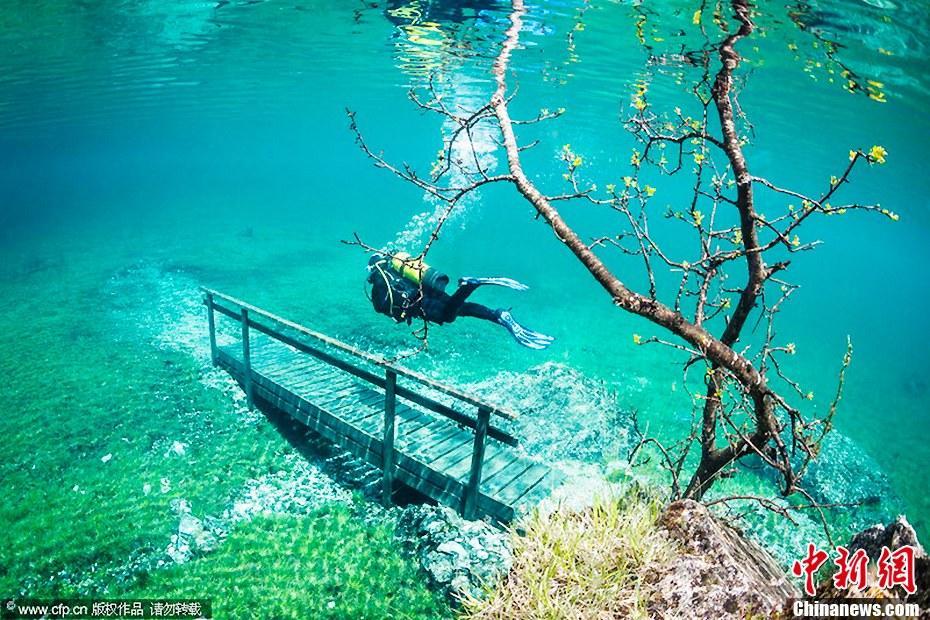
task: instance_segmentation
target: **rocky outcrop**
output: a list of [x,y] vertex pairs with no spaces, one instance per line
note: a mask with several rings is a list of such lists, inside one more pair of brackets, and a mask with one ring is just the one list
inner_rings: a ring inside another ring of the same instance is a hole
[[788,598],[798,598],[800,594],[771,556],[736,530],[718,520],[702,504],[689,500],[680,500],[668,505],[658,524],[680,548],[680,553],[668,564],[654,569],[648,579],[654,588],[650,609],[651,616],[661,618],[745,618],[751,615],[769,615],[783,609]]
[[853,536],[848,545],[848,549],[853,553],[859,549],[863,549],[872,561],[876,561],[880,557],[882,546],[893,550],[908,545],[915,547],[917,557],[926,557],[926,553],[918,540],[916,532],[903,515],[888,525],[876,524]]
[[416,505],[405,508],[399,518],[396,532],[408,550],[414,555],[428,576],[432,587],[441,592],[453,602],[465,597],[477,597],[481,595],[485,586],[492,585],[509,572],[512,562],[511,544],[508,534],[482,521],[466,521],[449,508],[441,506]]

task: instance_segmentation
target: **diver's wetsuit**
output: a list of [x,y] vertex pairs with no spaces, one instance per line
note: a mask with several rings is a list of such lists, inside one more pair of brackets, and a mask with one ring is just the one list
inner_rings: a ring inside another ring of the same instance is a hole
[[389,260],[377,254],[370,259],[368,282],[372,284],[371,301],[376,312],[392,317],[395,321],[410,323],[416,318],[439,324],[450,323],[460,316],[478,318],[501,325],[522,345],[534,349],[547,348],[553,341],[552,337],[529,329],[518,323],[507,310],[492,308],[466,300],[481,285],[495,285],[518,290],[526,290],[527,286],[508,278],[460,278],[458,289],[451,295],[443,292],[444,282],[439,288],[415,283],[391,268]]
[[383,267],[373,269],[368,279],[372,286],[372,303],[377,312],[390,316],[398,322],[410,322],[415,318],[422,318],[430,322],[438,324],[450,323],[460,316],[473,317],[497,323],[500,318],[502,310],[495,310],[481,304],[466,301],[467,297],[479,287],[479,283],[463,283],[452,295],[427,287],[422,288],[389,268]]

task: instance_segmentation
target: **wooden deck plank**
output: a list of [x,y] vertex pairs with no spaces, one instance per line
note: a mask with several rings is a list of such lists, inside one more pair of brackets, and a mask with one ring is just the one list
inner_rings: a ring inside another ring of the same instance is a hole
[[448,469],[465,460],[469,460],[472,453],[473,443],[472,438],[468,438],[468,440],[458,444],[453,448],[432,462],[432,466],[443,473],[452,480],[457,479],[448,475]]
[[439,416],[422,415],[414,419],[408,421],[402,426],[398,426],[398,441],[404,445],[412,449],[425,439],[433,437],[438,433],[447,429],[451,430],[455,427]]
[[[354,407],[344,408],[337,413],[349,423],[367,432],[376,432],[381,430],[385,414],[384,405],[384,396],[373,402],[359,402]],[[343,413],[348,410],[351,411],[351,417]],[[396,412],[395,414],[395,427],[396,425]]]
[[251,343],[250,356],[254,364],[267,366],[274,365],[283,366],[292,364],[297,361],[293,353],[280,346],[276,347],[272,346],[264,345],[262,340],[258,340],[253,338]]
[[267,376],[284,379],[293,379],[320,371],[321,369],[320,365],[315,363],[309,358],[294,360],[289,363],[285,360],[278,362],[266,362],[260,361],[253,366]]
[[559,486],[564,480],[564,476],[551,469],[539,483],[518,498],[513,502],[514,506],[527,505],[534,505],[549,496],[555,488]]
[[[367,404],[361,404],[343,403],[338,407],[330,407],[329,410],[332,414],[337,415],[343,420],[359,429],[373,434],[381,431],[385,414],[383,404],[379,403],[375,405]],[[351,418],[345,415],[346,411],[353,414]]]
[[260,369],[259,372],[276,383],[287,389],[296,393],[300,390],[299,386],[309,383],[315,383],[328,380],[331,381],[335,379],[338,374],[322,370],[318,370],[288,374],[278,375],[267,373]]
[[[470,474],[471,464],[471,453],[468,458],[460,460],[444,469],[444,473],[449,476],[461,481],[463,484],[466,483]],[[505,448],[496,442],[489,442],[486,448],[485,457],[485,463],[487,463],[489,453],[492,457]]]
[[437,438],[437,435],[446,431],[453,432],[457,431],[462,432],[458,427],[442,416],[427,414],[423,414],[418,417],[407,420],[405,425],[398,428],[399,439],[403,441],[405,445],[412,446],[417,446],[424,440],[430,438]]
[[311,383],[306,384],[302,387],[289,389],[294,393],[313,400],[321,404],[331,401],[348,390],[355,390],[359,388],[359,384],[350,377],[343,375],[342,376],[321,378]]
[[345,417],[340,412],[357,407],[353,394],[350,392],[330,400],[326,403],[322,402],[318,399],[312,398],[308,398],[313,404],[327,412],[329,414],[338,418],[342,421],[359,429],[359,426],[345,419]]
[[300,395],[309,398],[315,403],[325,407],[330,404],[334,405],[344,399],[349,399],[352,403],[357,401],[356,395],[363,387],[349,377],[340,377],[323,384],[316,384],[313,388],[309,388],[294,392]]
[[513,505],[517,499],[528,492],[547,475],[551,468],[535,463],[519,476],[514,479],[506,486],[494,493],[495,497],[509,505]]
[[345,374],[333,369],[332,371],[322,371],[307,375],[296,379],[287,385],[288,388],[296,393],[309,392],[319,385],[326,381],[332,381],[338,378],[348,378]]
[[294,366],[300,366],[301,372],[293,374],[293,381],[315,377],[323,375],[333,375],[341,373],[338,369],[321,364],[316,360],[308,356],[304,356],[299,360],[295,360],[293,363]]
[[438,436],[433,444],[425,447],[423,451],[415,453],[418,457],[423,459],[434,467],[438,467],[443,464],[442,460],[453,452],[459,450],[466,450],[470,453],[473,442],[473,438],[468,434],[464,434],[457,432],[444,432]]
[[378,411],[383,413],[384,407],[385,395],[374,391],[369,388],[362,386],[356,394],[356,406],[338,412],[341,417],[348,422],[357,425],[360,421]]
[[293,364],[294,360],[283,352],[267,349],[256,349],[253,342],[253,348],[249,351],[253,365],[265,367],[280,366],[287,366]]
[[455,440],[459,432],[445,424],[440,420],[434,420],[432,423],[422,426],[411,433],[407,433],[398,437],[397,447],[414,457],[434,467],[432,460],[428,455],[427,449],[442,443]]
[[[364,405],[360,407],[364,411],[356,414],[350,424],[368,433],[380,433],[384,426],[384,395],[382,394],[381,399],[372,404]],[[403,422],[400,414],[408,414],[413,413],[409,408],[404,405],[395,405],[394,414],[394,425],[397,430],[399,438]]]
[[[379,402],[374,405],[363,405],[349,399],[343,399],[324,406],[331,414],[336,415],[359,430],[374,435],[380,434],[384,421],[384,413],[383,402]],[[352,411],[355,419],[349,419],[343,412]]]
[[[448,456],[452,453],[461,449],[470,451],[473,437],[452,426],[445,428],[440,432],[419,438],[413,445],[407,444],[403,449],[412,457],[423,462],[436,471],[443,473],[443,469],[453,457]],[[458,457],[455,457],[451,462],[456,462]]]
[[334,380],[338,375],[338,373],[323,370],[306,373],[302,373],[286,379],[278,379],[275,381],[295,393],[300,392],[306,386],[310,386],[321,382]]
[[[376,407],[368,406],[368,414],[352,422],[353,426],[357,427],[364,432],[381,434],[383,430],[385,415],[382,403]],[[395,429],[397,426],[397,420],[395,414]]]
[[[453,501],[460,485],[452,484],[440,474],[399,452],[397,463],[398,468],[397,477],[401,482],[428,494],[438,500],[448,504]],[[298,416],[314,423],[314,409],[318,420],[324,420],[329,417],[353,443],[356,449],[350,451],[376,466],[381,461],[380,440],[365,434],[318,409],[308,401],[297,399],[299,401]],[[315,426],[327,437],[327,430],[332,438],[332,431],[327,425],[316,422]],[[307,415],[308,409],[312,415]]]
[[519,476],[531,466],[531,462],[523,458],[518,458],[513,461],[495,474],[483,481],[488,485],[489,495],[495,495],[501,489],[505,487],[514,479]]
[[483,470],[481,489],[485,489],[488,480],[493,478],[497,473],[513,462],[520,459],[520,455],[516,454],[513,450],[501,448],[494,453],[491,452],[493,446],[489,446],[488,451],[489,456],[486,455]]
[[425,411],[418,408],[413,408],[408,405],[403,405],[404,409],[403,415],[398,411],[398,435],[408,436],[412,433],[432,422],[435,418]]
[[252,350],[260,357],[266,357],[276,355],[280,353],[295,354],[296,351],[284,344],[262,335],[255,335],[251,338]]
[[[438,475],[400,453],[397,460],[396,478],[403,483],[447,504],[454,500],[456,490]],[[354,454],[376,466],[381,457],[380,442],[371,437],[364,441],[366,436],[352,433],[341,436],[325,425],[317,425],[317,431],[335,442],[344,439],[349,440],[341,444]]]

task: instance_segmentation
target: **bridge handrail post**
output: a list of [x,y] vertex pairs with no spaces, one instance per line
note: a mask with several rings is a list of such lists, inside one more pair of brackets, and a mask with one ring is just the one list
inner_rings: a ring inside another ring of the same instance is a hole
[[254,406],[254,401],[251,369],[250,346],[249,311],[245,308],[241,308],[242,344],[244,376],[243,382],[246,395],[248,408],[251,410]]
[[216,339],[215,316],[213,293],[208,291],[205,298],[205,304],[207,308],[207,312],[211,360],[214,367],[217,363],[217,346]]
[[474,520],[478,515],[477,504],[482,472],[490,416],[491,412],[487,407],[479,406],[477,414],[477,418],[469,481],[465,489],[462,514],[465,519]]
[[396,385],[397,373],[390,369],[385,370],[385,390],[384,415],[382,468],[383,472],[382,489],[382,501],[385,506],[391,506],[394,479],[395,457],[394,446],[396,435],[395,411],[396,407]]

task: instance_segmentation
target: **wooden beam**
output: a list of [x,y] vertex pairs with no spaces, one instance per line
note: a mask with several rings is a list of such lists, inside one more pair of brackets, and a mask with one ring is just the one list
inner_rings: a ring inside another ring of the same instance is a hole
[[474,520],[477,516],[478,495],[484,458],[489,421],[491,411],[484,407],[479,407],[478,411],[471,465],[470,477],[464,493],[462,514],[465,519]]
[[383,480],[382,501],[385,506],[390,506],[394,482],[394,445],[396,437],[395,412],[396,396],[396,373],[389,369],[386,371],[385,390],[383,439],[382,443],[383,453]]
[[217,345],[216,340],[215,317],[214,309],[213,294],[208,292],[205,299],[205,304],[207,308],[210,349],[212,364],[215,366],[217,362]]
[[242,340],[243,364],[244,369],[243,376],[244,389],[246,394],[248,409],[253,409],[254,405],[253,401],[254,397],[252,381],[249,322],[248,309],[242,307],[241,312]]

